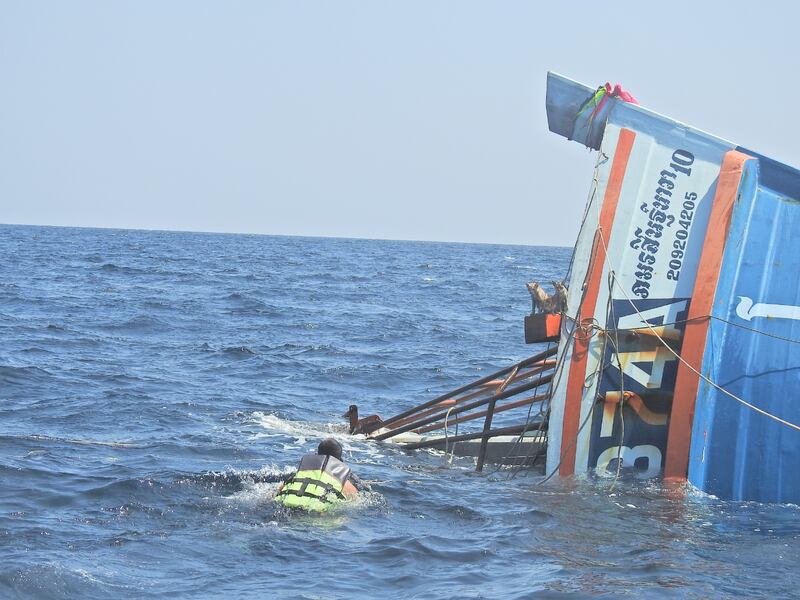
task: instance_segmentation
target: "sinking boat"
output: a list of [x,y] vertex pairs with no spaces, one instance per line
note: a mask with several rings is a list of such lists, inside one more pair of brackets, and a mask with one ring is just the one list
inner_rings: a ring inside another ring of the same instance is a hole
[[[689,482],[696,488],[724,499],[800,503],[800,400],[795,399],[800,383],[800,253],[792,249],[800,223],[800,173],[794,168],[646,109],[620,87],[607,84],[595,89],[549,72],[546,105],[549,129],[598,152],[583,220],[562,297],[552,301],[535,285],[529,289],[549,306],[525,319],[527,341],[550,343],[546,352],[379,423],[364,433],[377,439],[395,439],[410,448],[449,446],[448,417],[463,413],[460,419],[484,417],[483,428],[469,434],[480,470],[485,459],[504,462],[502,452],[489,453],[493,439],[511,435],[528,448],[527,458],[546,455],[546,473],[567,476],[663,478]],[[527,406],[538,403],[538,419],[528,419],[513,432],[492,427],[493,414],[510,405]],[[420,437],[431,430],[444,428],[444,433]],[[532,397],[503,402],[535,390]]]
[[642,478],[658,476],[688,481],[701,490],[725,499],[783,502],[800,502],[800,402],[796,398],[800,375],[800,255],[792,246],[800,226],[800,171],[639,106],[610,86],[594,89],[552,73],[548,75],[547,113],[550,130],[598,151],[584,222],[575,249],[566,310],[562,315],[558,362],[563,369],[561,384],[553,388],[550,404],[547,467],[563,476],[581,472],[613,477],[621,467]]

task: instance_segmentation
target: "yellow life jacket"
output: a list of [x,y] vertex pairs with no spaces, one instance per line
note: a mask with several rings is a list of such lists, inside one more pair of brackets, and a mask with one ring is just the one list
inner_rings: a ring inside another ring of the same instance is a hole
[[346,499],[343,490],[351,471],[344,463],[332,456],[326,455],[310,454],[303,457],[296,473],[286,482],[281,490],[276,496],[275,501],[289,508],[300,508],[311,511],[321,512],[327,510],[332,504]]

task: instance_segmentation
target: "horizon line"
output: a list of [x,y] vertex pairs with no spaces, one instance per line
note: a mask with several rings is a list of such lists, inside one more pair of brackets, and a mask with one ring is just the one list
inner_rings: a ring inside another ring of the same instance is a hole
[[33,227],[75,229],[122,231],[173,233],[188,233],[212,235],[237,235],[275,237],[348,240],[427,243],[444,244],[463,244],[501,246],[516,246],[546,248],[561,248],[570,249],[572,246],[514,243],[444,240],[413,239],[405,238],[359,237],[340,235],[320,235],[286,234],[232,231],[217,231],[207,230],[142,228],[109,226],[63,225],[0,222],[0,226],[23,227]]

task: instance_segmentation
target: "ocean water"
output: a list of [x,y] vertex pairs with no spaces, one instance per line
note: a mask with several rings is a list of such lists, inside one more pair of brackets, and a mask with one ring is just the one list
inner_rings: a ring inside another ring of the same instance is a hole
[[[544,480],[541,472],[490,469],[478,476],[471,461],[425,451],[410,452],[348,436],[341,416],[349,404],[387,416],[536,352],[522,341],[522,319],[530,305],[525,282],[559,278],[568,266],[569,250],[556,248],[7,226],[0,226],[0,598],[366,598],[793,597],[800,582],[800,507],[723,502],[690,490],[680,495],[655,483],[620,482],[612,491],[607,482]],[[301,455],[330,434],[344,443],[346,460],[373,489],[354,504],[324,516],[289,514],[274,505],[275,477],[292,469]]]

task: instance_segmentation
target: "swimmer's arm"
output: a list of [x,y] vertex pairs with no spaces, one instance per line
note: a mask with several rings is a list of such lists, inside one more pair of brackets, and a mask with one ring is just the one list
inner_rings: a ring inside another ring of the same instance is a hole
[[278,487],[275,493],[276,497],[279,494],[285,485],[295,474],[295,472],[289,472],[291,473],[284,474],[279,477],[283,480]]
[[358,476],[351,472],[349,476],[349,483],[352,483],[357,491],[371,491],[371,488],[369,484],[358,477]]
[[345,482],[343,489],[343,493],[347,499],[354,499],[358,494],[358,490],[349,480]]

